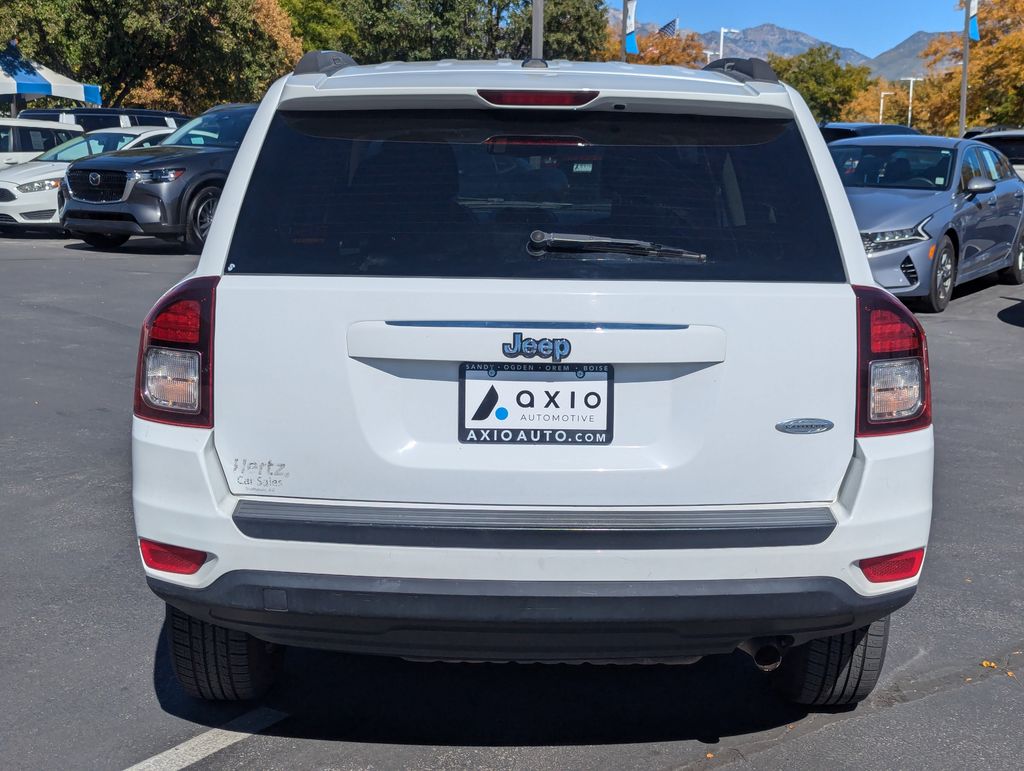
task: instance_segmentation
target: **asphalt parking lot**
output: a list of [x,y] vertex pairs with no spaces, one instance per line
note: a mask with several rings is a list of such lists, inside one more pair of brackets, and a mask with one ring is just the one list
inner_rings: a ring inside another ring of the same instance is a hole
[[423,664],[294,650],[287,655],[285,680],[262,704],[220,707],[193,703],[179,691],[164,661],[161,605],[144,583],[131,522],[129,421],[139,323],[154,300],[196,263],[175,246],[143,238],[112,254],[94,251],[75,240],[0,237],[0,745],[0,767],[121,769],[152,759],[149,768],[178,768],[193,760],[201,768],[524,768],[537,769],[704,768],[1021,768],[1024,689],[1024,289],[983,280],[961,288],[945,314],[924,317],[932,357],[937,453],[934,527],[921,589],[911,605],[895,617],[883,681],[870,700],[853,711],[808,713],[781,703],[744,655],[711,658],[691,667],[623,667]]

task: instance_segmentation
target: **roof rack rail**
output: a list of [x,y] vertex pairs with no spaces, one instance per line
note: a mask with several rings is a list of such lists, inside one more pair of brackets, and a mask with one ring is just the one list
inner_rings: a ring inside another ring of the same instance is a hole
[[759,82],[779,83],[778,77],[769,63],[759,58],[742,58],[732,57],[715,60],[709,63],[702,69],[706,71],[718,71],[740,82],[754,81]]
[[342,52],[327,50],[305,52],[292,71],[294,75],[311,74],[321,74],[330,75],[345,67],[356,66],[357,62],[350,56]]

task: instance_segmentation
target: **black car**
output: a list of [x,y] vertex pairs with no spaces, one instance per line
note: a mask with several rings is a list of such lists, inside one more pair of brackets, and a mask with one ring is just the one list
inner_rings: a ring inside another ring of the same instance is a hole
[[832,122],[821,124],[819,127],[824,138],[827,143],[838,140],[859,137],[883,135],[919,135],[919,131],[911,127],[895,124],[888,124],[857,122]]
[[124,244],[132,235],[149,235],[172,240],[183,238],[190,251],[201,252],[226,179],[257,107],[253,104],[219,106],[212,109],[178,129],[159,145],[150,148],[121,151],[78,161],[69,166],[58,196],[61,224],[69,233],[98,248],[114,248]]
[[80,125],[88,132],[103,128],[139,126],[165,126],[176,129],[191,120],[191,117],[179,112],[138,108],[98,108],[76,107],[74,108],[33,108],[20,110],[19,116],[26,119],[58,121]]
[[1004,124],[997,124],[983,127],[971,127],[964,131],[962,138],[967,139],[972,138],[981,140],[982,135],[990,133],[996,133],[1008,131],[1018,131],[1024,128],[1018,125]]

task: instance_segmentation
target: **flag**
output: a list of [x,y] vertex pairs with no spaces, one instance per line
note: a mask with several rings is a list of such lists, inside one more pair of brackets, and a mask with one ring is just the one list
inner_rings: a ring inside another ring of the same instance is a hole
[[658,34],[667,37],[674,37],[676,34],[678,23],[678,17],[665,24],[658,30]]
[[980,41],[980,33],[977,20],[979,0],[971,0],[970,7],[969,36],[972,41]]
[[627,10],[625,49],[628,54],[638,54],[639,52],[636,35],[636,18],[635,20],[637,0],[626,0],[626,12]]

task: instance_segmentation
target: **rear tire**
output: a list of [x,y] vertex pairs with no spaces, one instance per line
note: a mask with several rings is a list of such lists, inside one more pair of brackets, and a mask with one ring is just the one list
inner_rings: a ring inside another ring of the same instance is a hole
[[1022,235],[1015,247],[1016,251],[1013,263],[1009,266],[999,271],[997,275],[1000,281],[1005,284],[1014,285],[1024,284],[1024,235]]
[[920,310],[931,313],[939,313],[945,310],[950,300],[956,281],[957,256],[955,248],[948,236],[942,236],[937,245],[936,254],[929,279],[929,293],[920,299]]
[[280,666],[283,651],[280,647],[263,642],[243,632],[232,630],[197,619],[168,604],[165,627],[172,669],[186,693],[194,698],[213,701],[232,701],[256,699],[265,693],[273,683]]
[[189,252],[197,254],[202,252],[222,192],[218,187],[209,186],[201,189],[195,194],[189,203],[186,223],[185,240],[186,247]]
[[125,235],[90,233],[84,233],[79,236],[85,243],[94,248],[105,249],[109,249],[118,248],[128,241],[131,236]]
[[889,631],[889,617],[885,617],[865,627],[846,633],[812,641],[791,650],[784,658],[776,673],[775,684],[780,693],[791,702],[810,706],[841,706],[859,703],[870,694],[878,682],[884,661]]

